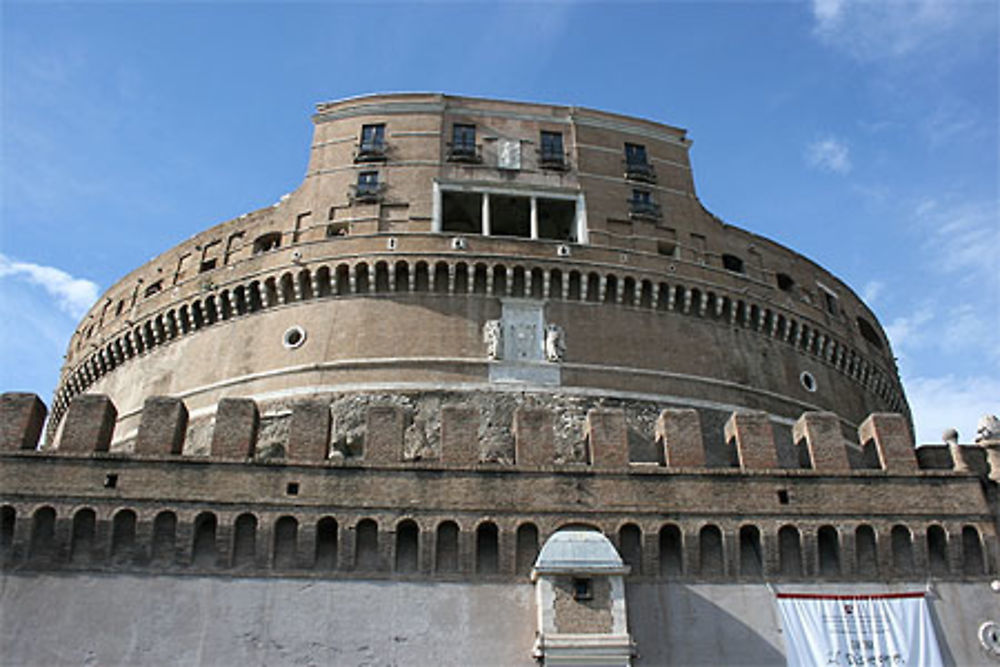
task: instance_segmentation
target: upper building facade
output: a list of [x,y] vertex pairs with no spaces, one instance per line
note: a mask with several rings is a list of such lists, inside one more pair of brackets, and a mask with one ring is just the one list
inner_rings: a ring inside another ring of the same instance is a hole
[[875,317],[850,288],[820,266],[775,242],[722,222],[705,210],[696,195],[684,129],[589,109],[427,94],[386,94],[318,104],[307,174],[301,186],[274,205],[207,229],[130,273],[108,290],[83,319],[71,340],[52,410],[48,441],[53,441],[70,398],[82,392],[108,394],[120,409],[114,440],[122,446],[134,438],[145,396],[170,395],[185,399],[196,425],[225,396],[250,396],[267,403],[309,394],[481,391],[608,400],[630,406],[631,421],[640,424],[665,405],[698,408],[707,433],[721,435],[724,420],[734,409],[764,410],[778,429],[779,457],[792,458],[791,424],[803,411],[834,411],[849,435],[870,412],[909,413],[889,344]]

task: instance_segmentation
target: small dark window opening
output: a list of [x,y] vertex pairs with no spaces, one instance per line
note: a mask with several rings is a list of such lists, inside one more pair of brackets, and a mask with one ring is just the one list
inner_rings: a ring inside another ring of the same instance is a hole
[[476,161],[478,157],[476,142],[476,126],[471,124],[463,124],[455,123],[452,128],[452,140],[449,152],[449,159],[459,161]]
[[591,600],[593,597],[593,592],[592,579],[588,578],[573,578],[572,585],[574,599],[578,601],[587,600]]
[[332,223],[327,225],[326,230],[326,237],[329,238],[347,236],[349,231],[349,225],[345,221],[340,223]]
[[144,294],[144,298],[148,298],[158,293],[162,290],[162,281],[158,281],[151,284],[145,289]]
[[442,193],[442,230],[448,232],[482,234],[482,195],[477,193],[452,192],[446,191]]
[[561,169],[565,168],[565,158],[562,132],[541,131],[541,139],[540,143],[541,149],[540,164],[542,168],[555,169]]
[[490,236],[507,236],[525,238],[531,238],[530,198],[525,197],[502,195],[492,195],[489,200],[490,212]]
[[112,489],[116,488],[118,480],[118,474],[110,473],[105,476],[104,487],[107,488]]
[[201,262],[200,268],[200,272],[204,272],[212,270],[216,268],[217,263],[217,259],[213,258]]
[[722,259],[723,267],[729,271],[739,273],[744,273],[744,263],[742,259],[734,255],[728,254],[723,254]]
[[838,300],[836,295],[830,292],[823,290],[825,305],[827,310],[829,314],[836,315],[838,312]]
[[857,319],[857,326],[863,338],[875,346],[880,350],[883,346],[881,340],[873,325],[863,318],[859,316]]
[[675,242],[658,241],[657,248],[658,254],[662,256],[675,257],[677,247]]
[[653,201],[652,194],[649,190],[641,189],[633,189],[631,199],[628,201],[630,214],[634,216],[660,218],[660,205]]
[[385,124],[367,124],[362,126],[361,137],[356,160],[359,162],[385,159]]
[[789,504],[789,494],[787,490],[782,489],[777,491],[778,500],[780,505],[785,505]]
[[286,487],[286,491],[287,495],[294,496],[298,495],[299,491],[299,482],[289,482]]
[[776,273],[776,281],[779,288],[784,291],[791,291],[795,284],[793,279],[789,275],[782,273]]
[[281,243],[281,232],[272,232],[260,236],[254,241],[253,248],[253,254],[259,254],[275,250],[279,248]]

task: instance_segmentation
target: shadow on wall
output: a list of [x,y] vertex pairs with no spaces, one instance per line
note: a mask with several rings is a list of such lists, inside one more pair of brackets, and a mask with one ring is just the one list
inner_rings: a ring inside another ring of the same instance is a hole
[[639,654],[635,665],[780,665],[785,664],[785,655],[765,637],[772,636],[780,642],[777,632],[780,622],[776,609],[762,614],[759,595],[741,595],[742,587],[711,587],[720,591],[728,610],[724,609],[688,586],[635,584],[626,583],[629,628],[638,647]]

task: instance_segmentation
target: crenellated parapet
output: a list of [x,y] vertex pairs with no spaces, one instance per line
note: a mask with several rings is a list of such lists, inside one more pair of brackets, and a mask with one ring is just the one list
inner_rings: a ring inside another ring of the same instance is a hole
[[[731,455],[729,465],[706,465],[706,438],[694,409],[663,409],[647,435],[660,451],[655,460],[633,461],[635,434],[621,408],[589,409],[578,432],[584,455],[572,462],[557,460],[558,413],[523,405],[511,414],[512,455],[495,456],[476,408],[445,404],[436,418],[441,441],[418,458],[406,455],[415,417],[398,404],[369,405],[350,457],[335,447],[338,435],[326,402],[308,399],[292,406],[282,446],[259,452],[262,415],[254,400],[231,398],[219,403],[207,455],[184,454],[189,415],[182,400],[163,397],[148,398],[133,451],[109,451],[115,407],[107,397],[89,394],[72,402],[56,449],[35,450],[43,405],[30,394],[3,395],[0,453],[0,542],[6,567],[190,572],[228,574],[273,572],[301,576],[511,577],[525,575],[541,543],[563,525],[592,525],[611,537],[636,577],[729,580],[824,578],[835,580],[987,577],[996,571],[997,542],[993,515],[981,487],[987,473],[985,457],[965,456],[966,472],[952,467],[948,447],[912,449],[905,418],[881,413],[866,420],[855,443],[846,443],[832,414],[805,413],[794,426],[793,438],[800,453],[799,468],[776,467],[774,434],[762,413],[734,412],[723,429]],[[865,456],[847,458],[846,450],[868,448]]]

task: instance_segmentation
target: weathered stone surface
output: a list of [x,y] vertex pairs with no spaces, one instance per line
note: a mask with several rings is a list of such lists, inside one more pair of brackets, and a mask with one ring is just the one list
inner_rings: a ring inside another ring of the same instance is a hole
[[917,471],[917,462],[907,422],[903,416],[890,413],[876,413],[869,416],[858,428],[859,440],[862,444],[873,443],[882,469],[891,472],[907,473]]
[[793,439],[797,446],[803,446],[807,448],[813,469],[833,473],[844,473],[849,471],[850,467],[840,430],[839,418],[834,413],[814,412],[806,412],[796,422],[793,428]]
[[727,442],[735,442],[739,462],[741,469],[770,469],[777,468],[777,459],[772,426],[766,412],[734,412],[724,426],[724,437]]
[[222,398],[219,403],[215,418],[215,424],[212,436],[211,455],[218,458],[248,458],[253,456],[260,419],[257,405],[253,400],[238,398]]
[[449,405],[442,407],[441,428],[441,456],[443,461],[451,463],[477,463],[479,459],[479,428],[480,420],[478,411],[474,408],[462,406]]
[[695,409],[664,409],[657,418],[655,435],[657,443],[663,448],[665,464],[670,467],[700,467],[705,465],[705,454],[700,421],[698,413]]
[[591,462],[597,467],[625,467],[628,463],[628,435],[624,410],[620,409],[595,409],[588,412],[587,417],[587,434],[590,447]]
[[367,425],[364,443],[364,460],[370,462],[378,462],[392,463],[402,461],[405,420],[405,413],[401,408],[394,406],[373,406],[368,408],[367,415]]
[[47,412],[44,404],[35,394],[10,392],[0,395],[0,451],[7,450],[31,450],[36,448]]
[[330,426],[331,419],[329,405],[324,401],[301,401],[293,405],[288,434],[287,458],[292,461],[317,461],[324,460],[328,457]]
[[178,455],[182,453],[188,420],[188,412],[183,400],[167,397],[149,397],[144,403],[142,415],[135,446],[135,453],[149,455],[163,454]]
[[117,414],[115,406],[107,396],[96,394],[82,394],[72,400],[66,415],[58,449],[67,452],[104,452],[108,451],[114,430]]
[[514,429],[516,452],[516,464],[521,465],[533,466],[540,465],[551,465],[554,460],[555,452],[554,429],[554,416],[551,410],[546,409],[521,407],[514,412]]

